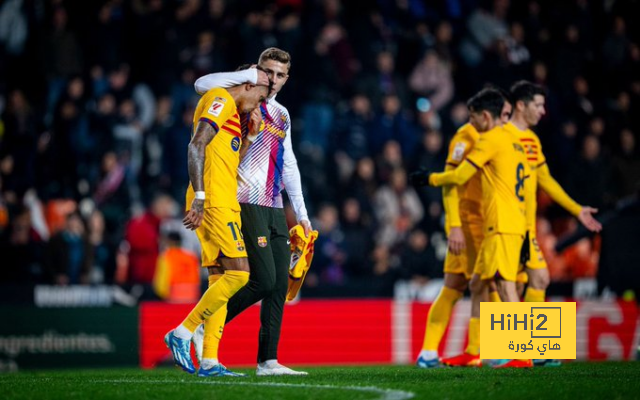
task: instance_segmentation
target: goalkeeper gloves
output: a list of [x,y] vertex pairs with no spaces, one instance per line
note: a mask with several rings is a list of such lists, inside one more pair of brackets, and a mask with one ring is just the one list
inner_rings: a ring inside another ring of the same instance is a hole
[[409,174],[409,181],[413,186],[420,187],[429,185],[429,181],[430,171],[423,167],[419,167],[421,168],[415,171],[414,171]]
[[291,301],[296,297],[310,267],[314,252],[314,243],[318,236],[318,230],[310,231],[309,237],[305,236],[304,228],[300,225],[295,225],[289,232],[290,236],[291,258],[289,270],[288,285],[286,300]]

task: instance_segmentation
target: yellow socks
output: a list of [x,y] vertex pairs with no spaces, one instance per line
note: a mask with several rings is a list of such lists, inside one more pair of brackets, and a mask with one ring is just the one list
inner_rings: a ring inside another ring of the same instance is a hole
[[183,322],[182,325],[187,329],[192,332],[205,320],[213,316],[222,306],[226,306],[229,299],[241,288],[249,281],[249,272],[231,270],[224,273],[213,286],[209,287],[199,302]]
[[471,317],[469,321],[468,341],[468,345],[465,352],[471,355],[479,355],[480,335],[480,331],[479,318]]
[[524,300],[526,302],[545,302],[545,290],[543,290],[535,289],[530,286],[526,289]]
[[502,302],[498,292],[496,291],[490,291],[489,293],[489,297],[491,302]]
[[[227,312],[226,304],[216,311],[213,316],[204,321],[204,334],[202,359],[218,359],[218,351],[225,323]],[[223,275],[221,274],[216,274],[208,276],[209,287],[213,286]]]
[[437,351],[445,331],[449,322],[453,307],[458,300],[464,295],[461,292],[444,286],[440,292],[439,296],[433,304],[429,311],[422,350],[431,351]]

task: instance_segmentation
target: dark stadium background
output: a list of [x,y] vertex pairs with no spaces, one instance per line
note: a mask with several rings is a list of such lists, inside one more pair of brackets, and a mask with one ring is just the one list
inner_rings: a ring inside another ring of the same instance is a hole
[[[46,332],[69,330],[69,322],[105,312],[105,326],[131,320],[128,332],[138,332],[138,313],[160,304],[151,284],[156,259],[171,232],[181,233],[184,247],[195,250],[193,236],[179,228],[187,183],[186,152],[196,95],[192,82],[210,72],[234,70],[240,64],[254,62],[265,47],[277,46],[292,53],[291,77],[277,99],[292,113],[294,147],[302,175],[306,203],[320,236],[312,270],[302,291],[302,300],[313,298],[417,300],[415,331],[421,331],[427,305],[438,288],[446,246],[440,190],[406,187],[406,173],[420,166],[442,170],[450,137],[467,119],[465,100],[488,82],[506,88],[519,79],[528,79],[547,88],[547,114],[537,129],[553,175],[577,202],[599,208],[604,230],[598,237],[588,236],[566,212],[539,193],[539,240],[549,262],[552,282],[547,295],[593,302],[598,314],[623,313],[623,328],[608,325],[611,332],[623,331],[623,350],[594,350],[598,358],[631,358],[637,322],[636,296],[640,288],[640,33],[636,20],[640,12],[640,1],[448,0],[308,1],[154,0],[108,1],[0,0],[0,310],[14,322],[2,325],[0,335],[48,337]],[[1,366],[32,365],[28,358],[12,364],[16,354],[2,347]],[[114,355],[114,361],[137,364],[139,358]],[[75,211],[78,218],[67,221],[65,216]]]

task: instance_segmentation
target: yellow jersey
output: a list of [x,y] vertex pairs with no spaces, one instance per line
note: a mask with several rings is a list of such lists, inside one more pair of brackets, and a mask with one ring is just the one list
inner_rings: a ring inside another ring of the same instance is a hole
[[484,234],[488,235],[496,233],[524,234],[526,230],[525,183],[530,173],[524,150],[517,137],[500,125],[480,135],[480,138],[465,160],[481,170],[483,216],[484,220]]
[[[481,174],[477,173],[465,183],[457,187],[457,193],[459,201],[459,217],[463,223],[468,223],[470,219],[476,220],[481,217],[481,203],[482,193]],[[458,129],[456,133],[450,141],[448,155],[446,161],[447,165],[454,168],[464,161],[479,139],[480,135],[472,124],[468,123]],[[453,221],[453,226],[457,226],[455,216],[456,210],[452,208],[450,213],[446,213],[445,220],[447,231]]]
[[527,225],[529,230],[535,233],[537,204],[536,197],[537,187],[540,186],[550,197],[573,215],[577,217],[582,207],[572,199],[566,193],[550,174],[539,138],[531,129],[521,130],[513,123],[509,122],[503,126],[518,138],[523,147],[531,172],[530,178],[528,184],[530,185],[529,190],[532,196],[531,209],[527,214]]
[[504,128],[516,136],[522,145],[529,165],[531,170],[531,181],[537,186],[537,169],[546,163],[546,159],[543,152],[541,143],[537,135],[531,129],[521,130],[511,122],[506,123]]
[[[242,142],[240,121],[235,101],[228,91],[222,88],[213,88],[204,94],[199,101],[194,114],[192,133],[193,135],[199,122],[205,122],[211,125],[216,133],[213,139],[207,146],[205,151],[204,174],[205,208],[227,208],[240,212],[240,206],[237,199],[237,172],[240,159],[239,153]],[[195,195],[191,183],[187,189],[186,200],[187,209],[189,209]]]

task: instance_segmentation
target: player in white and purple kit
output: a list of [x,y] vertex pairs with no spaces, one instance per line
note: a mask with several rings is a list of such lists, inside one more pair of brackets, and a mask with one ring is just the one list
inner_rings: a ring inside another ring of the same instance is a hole
[[[288,270],[290,259],[289,237],[281,192],[285,187],[298,221],[309,235],[311,228],[301,188],[300,175],[291,142],[291,121],[287,109],[276,101],[275,97],[287,80],[290,67],[290,54],[277,48],[268,48],[260,55],[258,67],[266,72],[273,84],[273,88],[267,100],[253,113],[242,119],[244,138],[242,147],[248,146],[238,170],[238,200],[241,206],[242,231],[250,265],[250,282],[229,300],[226,312],[214,315],[206,322],[219,325],[213,329],[207,328],[206,332],[215,332],[215,336],[205,336],[202,345],[199,334],[193,337],[199,358],[212,362],[217,362],[217,350],[224,325],[250,306],[261,300],[259,344],[257,375],[306,375],[306,372],[295,371],[278,363],[277,353],[288,280]],[[209,74],[198,79],[195,84],[196,91],[201,94],[214,87],[227,87],[257,80],[257,69],[252,68],[241,71]],[[214,284],[219,276],[216,269],[210,268],[209,285]],[[259,130],[250,126],[260,124]],[[258,131],[257,135],[251,135],[251,131]]]

